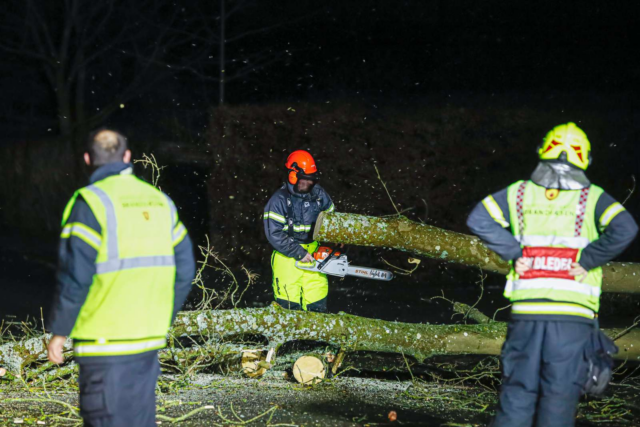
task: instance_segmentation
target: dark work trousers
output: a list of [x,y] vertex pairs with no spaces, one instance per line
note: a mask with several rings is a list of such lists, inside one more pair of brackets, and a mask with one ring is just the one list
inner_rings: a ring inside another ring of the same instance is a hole
[[498,410],[492,426],[497,427],[529,427],[534,424],[539,427],[574,427],[576,411],[582,387],[586,382],[588,366],[584,356],[585,348],[593,330],[592,324],[568,321],[521,320],[512,320],[508,326],[507,338],[503,346],[501,358],[502,362],[503,376]]
[[[132,356],[112,356],[98,359],[91,357],[78,358],[79,368],[80,408],[85,427],[149,427],[156,426],[155,419],[155,387],[160,370],[158,360],[157,351],[151,351],[140,355]],[[106,362],[95,362],[101,359]]]

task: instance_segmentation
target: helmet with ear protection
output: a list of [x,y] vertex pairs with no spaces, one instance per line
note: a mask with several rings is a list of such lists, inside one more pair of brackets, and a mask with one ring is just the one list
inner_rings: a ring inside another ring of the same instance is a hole
[[563,160],[572,165],[585,171],[592,161],[591,154],[591,145],[585,133],[573,122],[556,126],[545,137],[542,144],[538,149],[538,155],[541,160]]
[[288,156],[285,166],[289,170],[288,177],[288,182],[295,186],[299,179],[308,179],[316,182],[319,178],[317,172],[317,168],[314,160],[310,153],[304,150],[296,150]]

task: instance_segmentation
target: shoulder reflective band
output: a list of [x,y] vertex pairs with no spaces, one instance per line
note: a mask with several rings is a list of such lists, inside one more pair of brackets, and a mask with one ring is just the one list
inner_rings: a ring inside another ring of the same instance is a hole
[[171,211],[172,237],[172,242],[174,247],[178,245],[182,240],[187,233],[186,228],[183,223],[179,221],[177,210],[176,206],[171,199],[167,195],[163,193],[163,194],[166,199]]
[[283,224],[286,222],[285,217],[281,215],[274,212],[268,211],[270,212],[264,212],[263,219],[271,219]]
[[579,201],[577,208],[576,217],[575,228],[575,232],[574,237],[580,237],[582,231],[585,214],[587,201],[590,187],[586,187],[581,190]]
[[504,217],[504,213],[495,200],[492,195],[490,195],[483,199],[482,203],[487,211],[494,220],[504,228],[509,227],[509,224]]
[[172,234],[172,239],[174,247],[175,246],[181,241],[187,233],[187,232],[186,228],[182,222],[179,222],[179,223],[175,228]]
[[592,319],[596,316],[593,311],[581,305],[568,303],[553,303],[549,302],[541,303],[519,303],[517,302],[512,304],[512,314],[519,314],[562,315],[574,315]]
[[572,280],[553,278],[534,278],[536,279],[516,280],[513,283],[513,292],[524,290],[539,289],[548,289],[556,291],[563,291],[574,292],[579,294],[588,296],[599,297],[601,293],[601,289],[598,287]]
[[107,251],[109,260],[118,258],[119,255],[117,229],[117,222],[114,205],[108,195],[101,189],[95,185],[90,185],[87,189],[95,194],[102,202],[105,209],[107,221],[106,227],[107,241]]
[[101,245],[102,239],[101,235],[91,228],[81,223],[70,223],[65,225],[63,229],[61,234],[61,238],[68,238],[72,236],[76,236],[98,251]]
[[617,202],[611,205],[606,209],[602,215],[599,220],[601,227],[607,227],[611,221],[620,213],[625,210],[624,206]]
[[335,211],[335,207],[333,203],[331,205],[325,212],[333,212]]
[[173,226],[177,225],[178,219],[177,210],[175,205],[171,199],[165,194],[163,193],[166,199],[171,211],[172,225]]
[[518,234],[523,237],[524,233],[524,222],[523,203],[525,190],[527,181],[523,181],[519,186],[517,190],[516,199],[516,206],[518,225]]
[[80,342],[74,343],[74,354],[80,356],[97,356],[118,355],[135,354],[162,348],[166,345],[166,338],[153,338],[153,339],[130,341],[106,341],[100,344],[100,341]]

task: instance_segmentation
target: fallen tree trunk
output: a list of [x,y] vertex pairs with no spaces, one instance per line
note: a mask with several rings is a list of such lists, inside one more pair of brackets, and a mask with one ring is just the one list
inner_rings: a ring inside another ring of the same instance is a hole
[[[443,355],[482,354],[499,355],[506,332],[506,323],[496,322],[474,325],[436,325],[393,322],[356,316],[342,313],[328,314],[286,310],[274,304],[266,308],[184,312],[178,315],[172,332],[177,335],[194,335],[203,334],[219,336],[222,340],[236,339],[244,335],[260,335],[265,337],[271,346],[277,346],[288,341],[305,340],[321,341],[349,351],[365,351],[403,354],[412,356],[420,362],[432,356]],[[634,329],[615,342],[620,348],[619,358],[640,360],[640,330]],[[616,336],[623,330],[612,329],[604,331],[610,336]]]
[[[413,222],[405,217],[399,216],[385,218],[346,213],[332,213],[322,212],[317,220],[314,232],[314,239],[319,241],[352,245],[392,248],[431,258],[472,266],[476,266],[488,271],[505,274],[509,271],[508,263],[503,260],[494,252],[489,249],[476,237],[446,230],[426,224]],[[604,275],[602,288],[604,292],[640,293],[640,264],[611,262],[603,266]]]
[[[215,337],[226,344],[212,347],[216,357],[204,353],[205,346],[191,349],[166,349],[161,356],[161,360],[191,359],[203,356],[202,364],[210,365],[223,361],[240,360],[241,352],[229,342],[240,341],[248,336],[262,336],[269,341],[268,347],[278,347],[286,342],[306,340],[323,342],[343,349],[348,352],[361,351],[401,354],[414,357],[419,363],[432,356],[474,354],[499,355],[506,332],[506,323],[496,322],[474,325],[436,325],[393,322],[356,316],[342,313],[330,314],[286,310],[274,304],[264,308],[182,312],[178,315],[171,332],[174,336]],[[29,370],[38,370],[39,376],[44,374],[41,367],[46,360],[46,335],[21,342],[9,343],[0,346],[0,366],[6,367],[10,372],[28,375]],[[615,342],[620,348],[619,359],[640,360],[640,329],[633,329]],[[622,330],[610,329],[604,331],[611,337],[617,336]]]

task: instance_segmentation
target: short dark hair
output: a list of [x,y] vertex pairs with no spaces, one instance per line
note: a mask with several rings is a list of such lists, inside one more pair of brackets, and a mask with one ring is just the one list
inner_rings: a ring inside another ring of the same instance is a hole
[[127,138],[120,133],[114,130],[106,128],[100,128],[90,133],[88,140],[87,149],[93,166],[99,166],[111,163],[122,161],[124,154],[128,148]]

